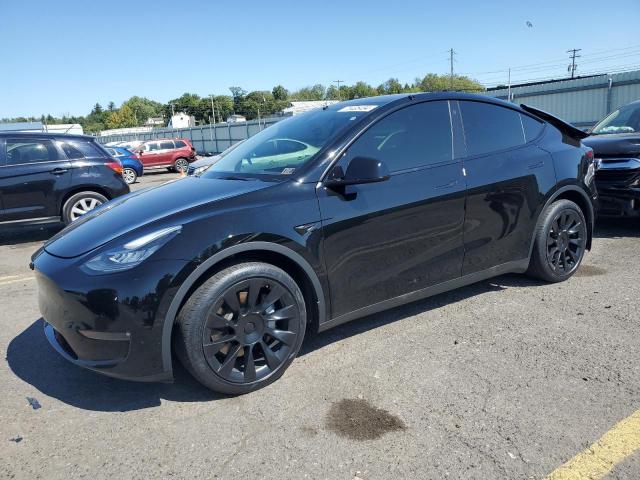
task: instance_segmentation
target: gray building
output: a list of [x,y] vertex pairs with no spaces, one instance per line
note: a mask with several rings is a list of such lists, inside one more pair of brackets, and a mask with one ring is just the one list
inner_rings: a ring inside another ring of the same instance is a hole
[[[514,103],[524,103],[546,111],[563,119],[579,127],[590,127],[609,113],[621,106],[640,99],[640,70],[629,72],[597,75],[577,78],[518,85],[512,85],[511,90],[511,98]],[[503,100],[508,100],[508,88],[500,87],[488,89],[486,94]]]

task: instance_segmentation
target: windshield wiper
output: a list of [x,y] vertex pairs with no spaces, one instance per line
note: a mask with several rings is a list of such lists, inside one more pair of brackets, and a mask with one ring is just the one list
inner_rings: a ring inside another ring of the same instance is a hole
[[233,180],[248,181],[249,179],[245,177],[233,176],[226,176],[224,177],[220,177],[220,179],[229,180]]

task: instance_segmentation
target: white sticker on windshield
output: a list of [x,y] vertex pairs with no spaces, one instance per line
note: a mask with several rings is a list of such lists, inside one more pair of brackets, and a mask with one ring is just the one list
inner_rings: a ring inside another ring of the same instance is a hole
[[282,172],[280,173],[283,175],[289,175],[295,172],[295,168],[284,168]]
[[376,105],[355,105],[351,106],[347,106],[342,108],[337,112],[368,112],[376,108],[378,106]]

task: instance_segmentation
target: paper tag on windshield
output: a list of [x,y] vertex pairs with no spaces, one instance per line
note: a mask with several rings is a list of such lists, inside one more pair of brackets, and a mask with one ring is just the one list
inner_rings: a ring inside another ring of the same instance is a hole
[[295,169],[296,168],[284,168],[282,172],[280,173],[283,175],[289,175],[294,173]]
[[355,105],[351,106],[347,106],[342,108],[337,112],[368,112],[372,110],[378,106],[376,105]]

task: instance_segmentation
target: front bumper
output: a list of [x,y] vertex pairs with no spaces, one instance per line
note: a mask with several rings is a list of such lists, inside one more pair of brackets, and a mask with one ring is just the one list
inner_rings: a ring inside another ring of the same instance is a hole
[[50,344],[64,358],[78,366],[117,378],[142,381],[172,381],[171,365],[163,364],[162,335],[164,315],[179,285],[174,286],[172,281],[185,265],[185,261],[163,260],[149,262],[142,271],[133,270],[119,274],[92,276],[84,273],[78,268],[80,260],[59,258],[43,251],[34,259],[33,264],[38,287],[38,298],[40,311],[45,322],[44,332]]
[[599,165],[595,177],[599,200],[599,216],[634,217],[640,216],[640,159],[634,158],[604,158],[598,160]]

